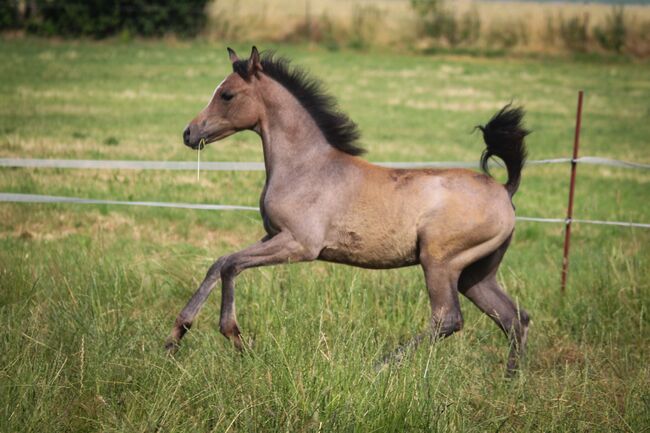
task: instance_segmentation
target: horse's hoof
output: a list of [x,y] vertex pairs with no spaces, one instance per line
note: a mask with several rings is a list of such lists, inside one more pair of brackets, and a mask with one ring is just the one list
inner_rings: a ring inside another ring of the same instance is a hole
[[505,378],[510,379],[516,378],[520,373],[521,372],[518,361],[516,360],[509,360],[507,364],[505,375]]
[[242,353],[247,349],[248,349],[247,345],[245,345],[241,337],[241,334],[237,334],[230,338],[235,348],[238,352]]
[[380,372],[388,368],[392,365],[398,367],[404,362],[410,348],[409,344],[398,346],[396,349],[389,353],[384,355],[380,360],[375,362],[374,366],[375,372]]
[[388,369],[392,366],[399,367],[402,363],[401,359],[398,359],[391,354],[389,354],[384,356],[373,364],[374,371],[377,373],[380,373]]
[[173,339],[168,339],[165,344],[165,350],[167,354],[171,356],[175,355],[179,348],[179,342]]

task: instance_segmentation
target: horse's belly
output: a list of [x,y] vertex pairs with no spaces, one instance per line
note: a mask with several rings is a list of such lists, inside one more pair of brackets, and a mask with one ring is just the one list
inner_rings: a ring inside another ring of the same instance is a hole
[[392,268],[412,265],[418,263],[417,250],[417,239],[415,233],[406,233],[394,230],[377,233],[373,233],[373,236],[362,235],[355,231],[340,232],[333,241],[327,243],[319,255],[319,259],[327,261],[369,268]]

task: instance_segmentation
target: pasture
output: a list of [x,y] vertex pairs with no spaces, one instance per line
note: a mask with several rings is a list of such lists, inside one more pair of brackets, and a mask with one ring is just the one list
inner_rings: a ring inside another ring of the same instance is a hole
[[[650,423],[650,323],[650,230],[575,224],[568,287],[564,296],[559,291],[563,226],[520,221],[498,277],[503,286],[532,315],[528,354],[519,377],[504,380],[507,341],[493,323],[463,298],[464,330],[435,345],[424,344],[398,364],[377,372],[373,366],[382,356],[427,326],[431,310],[419,267],[377,272],[319,262],[245,271],[237,281],[238,320],[253,349],[240,356],[218,332],[219,290],[215,291],[174,358],[166,356],[162,346],[176,316],[215,258],[255,242],[264,232],[255,212],[221,212],[108,206],[0,204],[0,431],[248,432],[407,431],[645,431]],[[477,161],[485,145],[472,129],[512,99],[527,108],[529,159],[570,157],[577,89],[586,90],[581,154],[649,163],[650,69],[647,63],[404,55],[326,51],[302,46],[259,46],[273,48],[321,78],[361,129],[370,161]],[[202,42],[48,42],[34,39],[2,40],[0,49],[0,157],[161,160],[196,160],[196,153],[182,145],[181,132],[230,69],[224,45]],[[256,205],[265,178],[261,172],[203,172],[198,182],[195,172],[121,171],[0,168],[0,191],[107,199]],[[575,218],[650,222],[650,172],[580,164],[574,213]],[[564,217],[569,165],[528,166],[515,201],[518,216]],[[255,133],[243,133],[209,146],[201,155],[203,161],[262,161],[261,145]],[[251,47],[235,46],[242,54]]]

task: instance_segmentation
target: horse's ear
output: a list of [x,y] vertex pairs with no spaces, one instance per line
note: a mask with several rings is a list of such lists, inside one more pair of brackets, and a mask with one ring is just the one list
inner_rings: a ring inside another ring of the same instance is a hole
[[227,49],[231,63],[234,63],[240,59],[238,57],[234,50],[229,47]]
[[261,62],[260,54],[255,46],[253,45],[250,57],[248,63],[248,76],[256,75],[263,70]]

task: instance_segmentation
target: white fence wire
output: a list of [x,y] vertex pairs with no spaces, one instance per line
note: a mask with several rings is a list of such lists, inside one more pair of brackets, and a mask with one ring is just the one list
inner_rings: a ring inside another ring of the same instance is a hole
[[99,199],[91,199],[71,197],[14,193],[0,193],[0,202],[27,203],[65,203],[84,204],[107,205],[124,205],[154,207],[179,208],[187,209],[208,210],[231,211],[260,211],[257,207],[233,205],[205,204],[180,203],[166,202],[132,201],[103,200]]
[[[45,168],[88,169],[122,169],[145,170],[196,170],[197,166],[195,161],[153,161],[131,160],[86,160],[52,159],[6,158],[0,158],[0,167]],[[375,164],[387,167],[398,168],[478,168],[478,162],[446,161],[432,161],[428,162],[376,162]],[[264,164],[260,162],[201,162],[201,171],[264,171]],[[636,163],[600,157],[587,156],[578,158],[575,162],[587,164],[650,170],[650,164]],[[528,165],[563,164],[572,162],[572,158],[552,158],[554,159],[530,160],[525,163]]]
[[[0,202],[27,203],[60,203],[83,204],[106,205],[125,205],[151,207],[178,208],[187,209],[229,211],[259,211],[258,207],[234,205],[206,204],[179,203],[169,202],[129,201],[106,200],[71,197],[29,194],[11,193],[0,193]],[[589,220],[579,219],[572,219],[571,223],[579,223],[603,225],[610,225],[643,228],[650,228],[650,224],[630,222]],[[568,223],[568,219],[550,218],[526,217],[517,216],[516,219],[520,221],[524,221],[548,223]]]
[[[0,158],[0,167],[29,168],[105,169],[162,170],[196,170],[196,163],[192,161],[140,161],[118,160],[79,160],[55,159]],[[138,201],[120,201],[19,193],[0,193],[0,202],[25,203],[61,203],[103,205],[121,205],[227,211],[260,211],[257,207],[233,205]],[[382,166],[396,168],[447,168],[452,167],[477,168],[479,163],[431,161],[433,162],[382,162],[377,164]],[[203,162],[200,170],[213,171],[264,171],[264,164],[260,162]],[[576,163],[599,165],[646,170],[650,169],[650,164],[636,163],[606,158],[585,156],[577,159]],[[650,224],[633,222],[572,219],[571,223],[577,223],[644,228],[650,228]],[[569,224],[569,219],[554,218],[522,217],[517,216],[517,220],[521,221]],[[548,159],[527,161],[526,165],[563,164],[572,162],[571,158]]]

